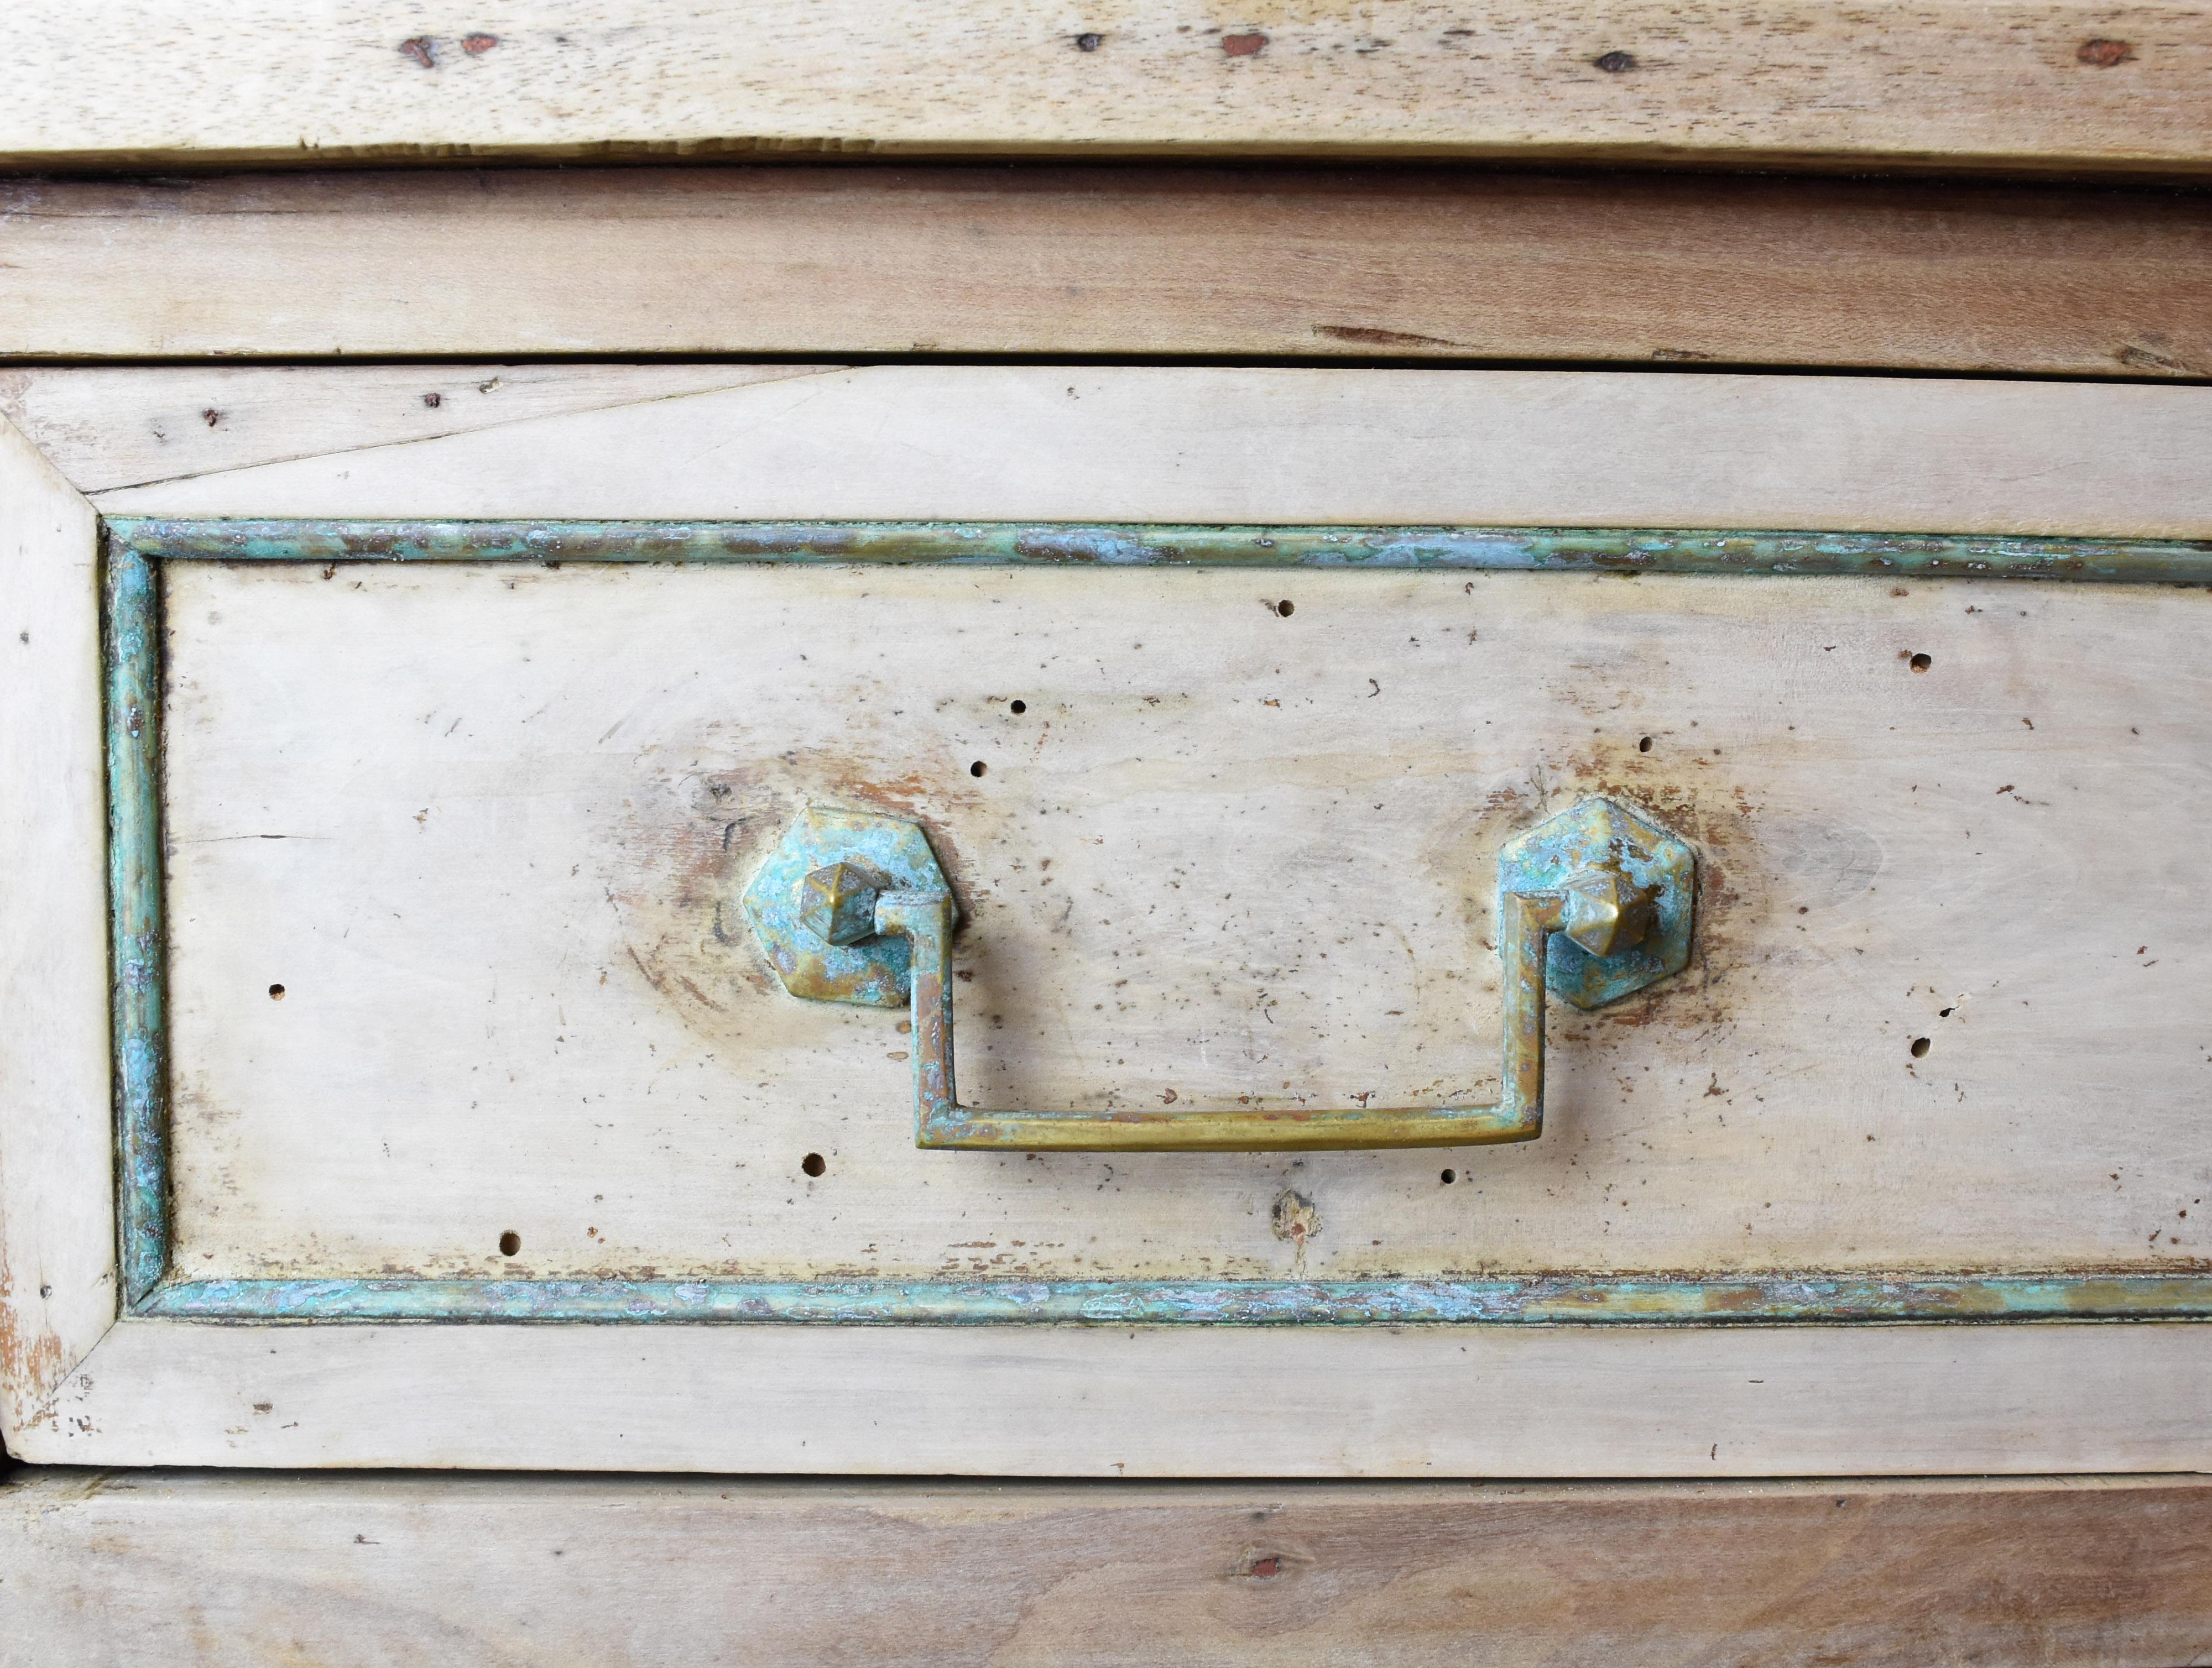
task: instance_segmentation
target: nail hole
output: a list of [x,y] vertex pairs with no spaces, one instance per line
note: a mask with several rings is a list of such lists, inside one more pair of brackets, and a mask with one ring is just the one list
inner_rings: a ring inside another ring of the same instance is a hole
[[512,1229],[500,1234],[498,1244],[500,1253],[504,1256],[511,1258],[518,1254],[521,1246],[520,1234]]
[[981,778],[987,773],[987,766],[984,761],[977,761],[970,764],[969,773],[972,777]]
[[1450,1185],[1456,1181],[1456,1174],[1455,1169],[1447,1168],[1441,1171],[1440,1180],[1443,1185]]
[[1098,33],[1086,32],[1076,35],[1074,43],[1079,50],[1087,52],[1097,51],[1102,43],[1102,37]]
[[1917,652],[1911,655],[1908,664],[1911,671],[1917,674],[1926,672],[1932,666],[1932,657],[1924,652]]
[[282,983],[273,983],[268,988],[268,995],[271,1000],[279,1001],[283,1000],[286,994],[286,988]]
[[808,1177],[821,1177],[826,1171],[826,1162],[822,1155],[816,1153],[808,1153],[802,1158],[800,1168]]
[[1653,738],[1648,735],[1641,737],[1638,744],[1638,751],[1647,754],[1653,749]]
[[1025,701],[1017,698],[1010,703],[1010,711],[1016,715],[1024,714],[1027,709]]
[[1295,609],[1293,602],[1289,599],[1281,599],[1274,606],[1274,610],[1280,617],[1288,617],[1294,614]]
[[1913,1039],[1910,1046],[1910,1052],[1916,1058],[1924,1057],[1929,1052],[1931,1045],[1930,1039],[1923,1036]]

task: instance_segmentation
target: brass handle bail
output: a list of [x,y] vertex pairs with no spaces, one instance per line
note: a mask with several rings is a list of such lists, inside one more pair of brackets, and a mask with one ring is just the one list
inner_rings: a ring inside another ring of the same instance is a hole
[[1498,949],[1504,967],[1503,1091],[1495,1104],[1406,1108],[988,1111],[961,1107],[956,1088],[951,943],[956,913],[951,892],[918,824],[871,814],[809,809],[745,895],[756,931],[787,991],[811,998],[910,1007],[917,1146],[1033,1150],[1298,1150],[1455,1146],[1531,1140],[1542,1133],[1545,991],[1589,1009],[1621,998],[1686,965],[1696,869],[1691,848],[1605,799],[1591,799],[1510,841],[1499,856]]

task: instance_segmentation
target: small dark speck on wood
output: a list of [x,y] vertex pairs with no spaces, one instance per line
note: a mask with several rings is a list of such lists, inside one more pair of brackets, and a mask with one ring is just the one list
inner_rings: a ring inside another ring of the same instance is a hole
[[501,45],[499,37],[491,33],[480,32],[468,34],[462,43],[465,51],[471,56],[480,56]]
[[422,400],[424,406],[430,409],[437,409],[442,405],[442,393],[434,391],[422,394]]
[[1254,32],[1226,34],[1221,37],[1220,45],[1225,55],[1231,58],[1251,57],[1259,55],[1269,43],[1269,38],[1264,33]]
[[428,36],[410,38],[400,43],[398,51],[415,62],[422,68],[428,70],[436,68],[436,53],[434,42]]
[[1638,61],[1632,53],[1614,49],[1592,59],[1594,66],[1609,74],[1620,74],[1636,69]]
[[215,408],[207,408],[200,414],[204,423],[211,428],[219,425],[222,413]]
[[2094,38],[2081,43],[2075,54],[2078,62],[2092,67],[2112,68],[2131,60],[2135,56],[2132,43],[2124,40],[2102,38]]
[[1079,51],[1089,52],[1097,51],[1103,41],[1103,36],[1097,33],[1086,32],[1074,36],[1074,44]]

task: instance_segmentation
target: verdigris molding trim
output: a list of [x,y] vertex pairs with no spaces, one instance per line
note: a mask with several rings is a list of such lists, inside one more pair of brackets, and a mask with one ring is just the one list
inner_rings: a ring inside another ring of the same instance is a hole
[[115,547],[148,558],[252,561],[378,561],[586,562],[958,563],[977,565],[1429,567],[1480,570],[2039,579],[2165,584],[2212,583],[2212,542],[1809,532],[1439,527],[1298,527],[914,523],[473,522],[117,519],[108,524]]

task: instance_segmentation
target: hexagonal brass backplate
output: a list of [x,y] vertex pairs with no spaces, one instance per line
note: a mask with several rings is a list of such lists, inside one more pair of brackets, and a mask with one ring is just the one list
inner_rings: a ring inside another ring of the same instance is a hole
[[1510,841],[1499,854],[1499,893],[1555,891],[1576,872],[1592,870],[1616,872],[1633,885],[1654,889],[1655,925],[1641,943],[1604,957],[1595,956],[1559,932],[1552,935],[1547,949],[1546,983],[1553,994],[1587,1010],[1619,999],[1686,967],[1689,957],[1695,887],[1695,856],[1689,845],[1643,821],[1607,799],[1585,801]]
[[842,861],[880,876],[886,889],[951,890],[921,827],[912,821],[871,813],[809,806],[787,831],[748,885],[742,901],[760,945],[784,988],[795,997],[878,1007],[902,1007],[908,1001],[910,948],[904,937],[870,936],[849,944],[830,944],[801,921],[801,887],[809,873]]

